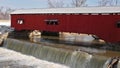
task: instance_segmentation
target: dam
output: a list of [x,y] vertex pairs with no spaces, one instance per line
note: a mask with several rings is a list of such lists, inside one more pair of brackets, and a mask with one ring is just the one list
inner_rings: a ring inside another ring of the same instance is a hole
[[[33,56],[40,59],[56,63],[61,64],[67,66],[71,68],[107,68],[107,65],[108,67],[110,60],[111,62],[111,57],[112,57],[117,53],[113,53],[113,56],[109,55],[104,55],[107,54],[107,52],[103,50],[101,51],[99,51],[94,49],[91,51],[90,49],[86,49],[89,50],[93,53],[89,53],[82,51],[78,51],[70,49],[67,49],[55,47],[47,46],[47,44],[42,44],[42,43],[40,44],[32,43],[24,41],[13,39],[8,38],[5,42],[4,40],[3,47],[19,52],[20,52],[24,54]],[[120,62],[118,62],[117,67],[118,68],[119,68]],[[97,52],[95,55],[94,52]],[[119,52],[116,54],[119,55]],[[83,50],[85,49],[83,48],[82,48]]]

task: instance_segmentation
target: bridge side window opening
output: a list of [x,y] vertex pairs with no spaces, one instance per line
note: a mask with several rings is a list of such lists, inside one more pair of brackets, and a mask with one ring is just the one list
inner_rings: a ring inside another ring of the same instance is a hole
[[57,19],[53,19],[51,20],[45,20],[45,23],[48,25],[58,25],[59,23]]
[[117,23],[117,28],[120,28],[120,19]]
[[103,13],[100,15],[111,15],[108,13]]
[[24,24],[24,20],[22,19],[18,19],[17,22],[17,24]]
[[99,13],[91,13],[91,15],[99,15]]

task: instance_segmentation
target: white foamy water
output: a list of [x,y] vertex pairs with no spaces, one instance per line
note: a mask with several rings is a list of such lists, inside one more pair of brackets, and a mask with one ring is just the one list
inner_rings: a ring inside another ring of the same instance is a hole
[[17,52],[10,50],[9,50],[5,48],[0,48],[0,68],[69,68],[69,67],[55,63],[50,62],[42,60],[36,58],[31,56],[27,56]]

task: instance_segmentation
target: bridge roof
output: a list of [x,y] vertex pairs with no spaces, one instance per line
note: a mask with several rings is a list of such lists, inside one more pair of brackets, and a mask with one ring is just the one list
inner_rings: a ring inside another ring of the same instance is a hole
[[50,8],[46,9],[48,8],[44,9],[23,9],[17,10],[11,13],[12,14],[48,14],[51,13],[49,14],[53,13],[51,14],[62,13],[60,14],[65,13],[120,13],[120,7],[80,7],[78,8]]

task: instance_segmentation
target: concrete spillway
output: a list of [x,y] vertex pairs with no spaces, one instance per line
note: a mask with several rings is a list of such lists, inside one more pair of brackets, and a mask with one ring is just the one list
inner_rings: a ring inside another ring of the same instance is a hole
[[[110,60],[110,58],[101,56],[93,55],[83,52],[79,51],[72,51],[61,49],[51,47],[40,44],[31,43],[23,41],[21,41],[13,39],[6,39],[8,40],[4,41],[4,44],[3,44],[5,48],[11,49],[22,53],[24,54],[31,55],[37,58],[53,62],[62,64],[67,66],[71,68],[107,68],[107,66]],[[120,65],[120,61],[119,64],[117,65]],[[117,67],[119,68],[119,66]]]

